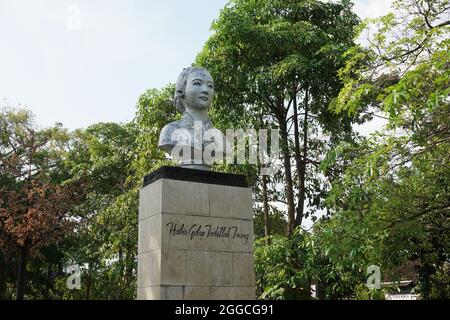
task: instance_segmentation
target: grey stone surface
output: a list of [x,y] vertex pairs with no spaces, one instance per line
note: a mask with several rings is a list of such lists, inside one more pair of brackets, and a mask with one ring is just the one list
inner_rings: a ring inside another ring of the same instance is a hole
[[255,287],[250,287],[237,286],[233,287],[210,287],[210,299],[213,300],[251,300],[255,299]]
[[235,292],[234,299],[239,300],[251,300],[255,299],[256,292],[255,291],[255,287],[253,286],[249,287],[235,287]]
[[208,251],[194,251],[188,250],[186,257],[186,285],[197,286],[210,286],[212,283],[212,271],[210,267],[211,257],[211,253]]
[[159,286],[147,286],[149,287],[138,288],[137,295],[137,300],[165,300],[166,298],[166,288]]
[[255,281],[255,276],[254,272],[248,272],[249,269],[254,270],[254,258],[253,253],[233,253],[233,259],[232,257],[233,265],[232,271],[233,277],[233,286],[246,286],[248,287],[254,285]]
[[249,188],[235,187],[219,185],[210,185],[210,215],[214,217],[234,218],[238,219],[253,220],[252,207],[252,200],[251,191]]
[[181,285],[185,284],[186,256],[186,251],[182,250],[169,250],[161,249],[161,284],[166,285]]
[[236,299],[236,292],[235,287],[211,287],[210,290],[210,299],[213,300],[231,300]]
[[145,252],[156,249],[161,248],[161,232],[162,230],[161,225],[161,221],[162,217],[161,214],[156,214],[152,216],[142,220],[139,222],[138,231],[138,241],[139,241],[138,245],[139,251],[138,253]]
[[209,192],[209,185],[201,183],[165,179],[161,179],[162,187],[162,201],[161,212],[166,213],[197,215],[208,216],[210,203]]
[[[253,246],[253,227],[250,189],[246,188],[214,185],[166,179],[160,179],[142,189],[139,196],[149,198],[140,200],[140,210],[138,252],[138,299],[255,299],[255,284]],[[228,198],[229,206],[224,205],[227,201],[220,197]],[[234,202],[246,202],[238,205]],[[216,216],[212,216],[213,209]]]
[[191,286],[187,286],[185,287],[184,296],[184,300],[209,300],[210,298],[210,289],[209,287]]
[[138,254],[138,288],[143,287],[158,285],[161,283],[161,250],[154,250]]
[[184,296],[184,287],[182,286],[167,286],[166,289],[166,299],[169,300],[183,300]]
[[158,213],[161,213],[162,190],[162,185],[163,179],[156,181],[150,185],[145,188],[140,189],[139,196],[139,220],[142,220],[151,216]]
[[[231,286],[232,284],[233,273],[232,264],[232,252],[213,252],[211,258],[212,258],[211,264],[220,266],[215,268],[211,269],[211,274],[212,286]],[[246,270],[253,273],[253,269],[249,270],[250,269]]]

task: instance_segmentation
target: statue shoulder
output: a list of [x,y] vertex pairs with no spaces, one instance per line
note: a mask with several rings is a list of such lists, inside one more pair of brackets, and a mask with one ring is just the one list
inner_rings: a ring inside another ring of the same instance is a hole
[[172,147],[175,143],[171,138],[174,131],[182,127],[182,124],[180,120],[179,120],[167,124],[163,127],[160,133],[160,135],[158,145],[160,147],[168,145],[172,145]]

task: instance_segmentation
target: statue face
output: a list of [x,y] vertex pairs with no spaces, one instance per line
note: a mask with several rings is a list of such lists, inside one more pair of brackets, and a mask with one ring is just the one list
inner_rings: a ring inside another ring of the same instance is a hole
[[210,107],[214,94],[214,85],[213,80],[211,76],[208,72],[200,71],[193,71],[188,77],[185,91],[185,95],[184,102],[186,106],[191,108],[198,109],[207,109]]

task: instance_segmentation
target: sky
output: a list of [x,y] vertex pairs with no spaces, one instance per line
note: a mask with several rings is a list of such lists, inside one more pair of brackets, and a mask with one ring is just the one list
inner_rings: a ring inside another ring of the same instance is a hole
[[[59,121],[71,129],[87,126],[92,123],[113,121],[124,122],[133,118],[138,97],[148,88],[158,88],[175,81],[181,70],[192,63],[210,34],[209,28],[212,21],[217,16],[226,1],[210,0],[180,1],[169,0],[157,1],[80,0],[76,1],[54,0],[0,0],[0,91],[0,99],[6,99],[11,106],[24,105],[34,112],[40,125],[47,126]],[[79,12],[79,23],[75,19]]]
[[[151,1],[143,0],[0,0],[0,105],[25,106],[34,113],[38,124],[43,127],[59,122],[70,129],[82,128],[97,122],[125,122],[133,119],[138,98],[147,88],[159,88],[176,80],[181,70],[192,63],[211,33],[210,26],[228,0],[196,0],[192,1],[178,0]],[[360,17],[381,15],[387,12],[391,0],[360,0],[355,2],[355,10]]]

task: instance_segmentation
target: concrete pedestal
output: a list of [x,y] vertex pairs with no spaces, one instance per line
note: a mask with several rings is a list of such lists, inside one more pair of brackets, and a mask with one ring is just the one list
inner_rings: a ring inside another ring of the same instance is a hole
[[253,227],[251,190],[247,186],[243,176],[175,167],[163,167],[145,177],[144,186],[140,191],[139,216],[138,277],[137,300],[162,299],[192,300],[197,299],[255,299],[255,281],[253,247]]

